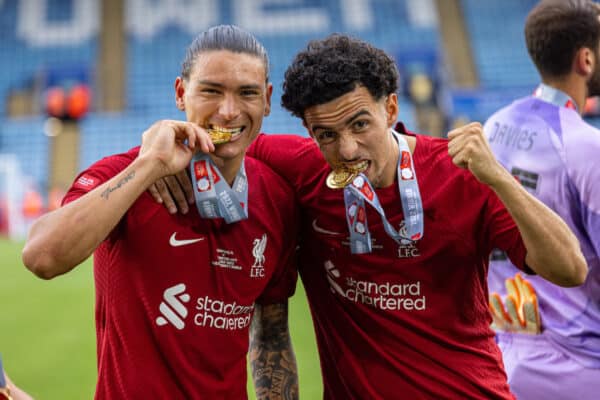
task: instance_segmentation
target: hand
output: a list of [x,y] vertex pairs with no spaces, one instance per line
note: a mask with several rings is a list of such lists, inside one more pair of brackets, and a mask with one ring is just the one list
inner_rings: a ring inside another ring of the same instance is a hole
[[482,125],[477,122],[473,122],[453,130],[448,133],[448,152],[452,159],[454,164],[461,168],[467,169],[481,182],[487,185],[491,186],[502,176],[507,173],[502,166],[495,158],[484,135]]
[[158,203],[163,203],[170,213],[173,214],[178,210],[185,214],[190,210],[188,204],[194,204],[195,200],[191,181],[186,171],[188,170],[184,170],[175,175],[163,177],[149,187],[149,192]]
[[505,283],[507,291],[507,296],[505,301],[506,309],[501,298],[497,293],[490,294],[489,304],[493,319],[493,325],[495,329],[511,332],[537,334],[541,332],[541,326],[537,296],[535,291],[529,282],[522,278],[521,274],[517,273],[514,278],[510,278],[506,279]]
[[167,120],[163,120],[157,122],[142,134],[142,144],[140,150],[140,157],[146,157],[157,160],[160,163],[161,169],[160,177],[176,174],[183,170],[189,165],[194,151],[202,151],[207,153],[215,150],[214,146],[208,134],[201,128],[195,124],[183,121]]
[[[0,399],[9,398],[13,400],[33,400],[33,398],[27,393],[15,385],[10,379],[7,374],[5,374],[6,388],[0,388]],[[10,397],[8,397],[8,393],[10,393]]]

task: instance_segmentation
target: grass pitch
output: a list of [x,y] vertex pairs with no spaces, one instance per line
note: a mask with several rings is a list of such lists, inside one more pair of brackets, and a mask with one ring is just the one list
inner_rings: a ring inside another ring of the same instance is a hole
[[[0,350],[5,368],[13,381],[37,399],[92,399],[96,380],[96,361],[94,315],[94,295],[92,266],[91,258],[70,273],[50,281],[44,281],[37,278],[22,266],[20,255],[23,244],[0,239]],[[317,399],[322,397],[322,385],[314,334],[303,288],[299,283],[295,296],[290,301],[290,329],[299,369],[300,395],[306,399]],[[248,382],[249,398],[254,399],[252,384]]]

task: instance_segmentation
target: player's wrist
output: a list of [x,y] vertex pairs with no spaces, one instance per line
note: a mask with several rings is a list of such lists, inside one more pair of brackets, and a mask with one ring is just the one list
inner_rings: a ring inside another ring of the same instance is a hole
[[506,170],[501,166],[493,172],[489,181],[487,184],[494,192],[500,196],[507,191],[514,190],[514,188],[521,190],[522,188],[516,179]]
[[168,170],[167,166],[163,161],[156,157],[154,157],[148,153],[145,153],[136,158],[129,168],[133,170],[137,176],[141,178],[145,182],[148,187],[160,179],[168,175],[171,175]]

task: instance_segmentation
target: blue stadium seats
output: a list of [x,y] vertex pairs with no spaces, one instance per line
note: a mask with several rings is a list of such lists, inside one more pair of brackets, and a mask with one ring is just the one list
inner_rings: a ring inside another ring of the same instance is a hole
[[[33,107],[39,111],[39,116],[31,118],[9,118],[6,114],[6,104],[10,91],[28,89],[39,94],[44,72],[50,69],[57,70],[72,64],[89,66],[90,77],[94,73],[98,49],[98,27],[68,23],[86,5],[99,6],[100,0],[40,0],[37,4],[46,6],[40,13],[24,14],[24,0],[0,1],[0,82],[0,152],[16,153],[40,187],[45,187],[48,177],[48,139],[43,133],[44,118],[41,101]],[[402,49],[439,49],[438,31],[434,19],[423,19],[426,2],[411,0],[352,1],[348,0],[300,0],[294,3],[266,2],[260,12],[272,15],[285,11],[300,18],[302,12],[315,12],[322,16],[326,24],[308,29],[295,27],[296,18],[290,21],[289,29],[285,26],[257,26],[257,35],[267,48],[271,59],[271,80],[274,85],[272,116],[264,119],[264,132],[306,134],[299,120],[280,107],[281,86],[285,69],[296,52],[305,46],[309,39],[323,37],[332,32],[345,32],[367,40],[395,55]],[[191,30],[190,25],[183,22],[180,16],[148,33],[134,32],[150,20],[146,15],[127,14],[126,91],[126,110],[120,113],[90,112],[81,122],[80,168],[84,168],[96,160],[111,153],[123,151],[140,143],[141,133],[156,119],[168,118],[183,119],[184,115],[175,108],[173,86],[175,78],[179,73],[185,49],[196,32],[206,28],[200,23]],[[214,23],[239,23],[236,8],[243,4],[244,0],[214,1],[217,6]],[[410,127],[415,127],[412,103],[401,98],[400,112],[402,120]],[[161,4],[160,0],[146,0],[127,3],[154,5]],[[63,41],[60,36],[63,23],[73,29],[65,34]],[[97,18],[99,10],[95,9],[82,13]],[[43,26],[34,26],[35,18],[39,18]],[[130,20],[142,21],[136,29]]]
[[538,77],[534,67],[529,59],[526,48],[523,31],[526,16],[530,9],[536,4],[538,0],[461,0],[465,19],[471,42],[474,57],[479,75],[481,87],[488,89],[537,85]]

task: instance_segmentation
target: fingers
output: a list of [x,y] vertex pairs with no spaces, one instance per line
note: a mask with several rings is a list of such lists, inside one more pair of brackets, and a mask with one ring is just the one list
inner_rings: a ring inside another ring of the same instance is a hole
[[176,134],[179,139],[188,139],[188,146],[192,149],[198,148],[201,152],[208,153],[213,152],[215,148],[213,143],[205,129],[197,125],[197,124],[185,121],[173,121],[177,130]]
[[498,293],[491,293],[489,297],[489,305],[491,313],[493,318],[493,322],[498,329],[507,330],[511,327],[512,321],[505,309],[501,298]]
[[518,284],[517,284],[513,278],[509,278],[505,280],[505,285],[507,292],[508,295],[513,297],[517,303],[518,304],[520,304],[521,300],[521,295]]
[[473,122],[459,128],[454,129],[448,133],[448,152],[453,161],[454,164],[461,168],[468,168],[472,158],[480,146],[480,143],[483,137],[483,130],[481,124],[477,122]]
[[162,197],[161,197],[159,192],[156,186],[156,184],[152,184],[148,189],[151,195],[157,203],[163,203]]
[[454,129],[449,132],[447,136],[449,141],[453,141],[457,138],[476,133],[481,133],[483,130],[483,126],[478,122],[472,122],[461,127]]
[[185,171],[183,171],[173,176],[167,176],[159,180],[149,187],[149,191],[151,195],[157,203],[164,204],[170,213],[173,214],[178,210],[185,214],[189,211],[189,204],[193,204],[195,202],[193,190],[190,180]]
[[520,292],[523,299],[521,309],[527,332],[535,334],[541,332],[541,327],[539,311],[539,306],[535,290],[529,281],[522,278],[518,273],[515,279],[518,283]]
[[213,144],[212,140],[206,130],[197,126],[198,125],[193,125],[196,129],[196,133],[198,136],[199,147],[201,151],[205,153],[214,152],[215,148],[214,144]]
[[513,296],[509,295],[506,298],[505,303],[507,312],[512,322],[512,326],[514,330],[518,330],[526,325],[525,324],[521,317],[519,313],[519,306],[516,299]]
[[193,187],[189,176],[185,170],[175,175],[175,176],[184,193],[187,200],[189,204],[193,204],[195,201]]
[[188,211],[188,202],[185,194],[180,185],[178,179],[174,176],[167,176],[163,179],[165,182],[169,193],[171,197],[170,202],[175,204],[178,209],[185,215]]
[[496,327],[503,330],[516,332],[536,334],[541,332],[541,323],[539,311],[539,306],[536,293],[531,283],[524,279],[518,272],[513,278],[506,278],[505,283],[507,291],[507,295],[504,303],[497,293],[490,294],[490,306]]
[[536,334],[541,332],[541,326],[537,298],[534,294],[534,297],[530,300],[523,303],[522,310],[523,316],[526,332]]
[[169,213],[174,214],[178,211],[174,200],[170,193],[166,183],[163,178],[154,183],[162,200],[162,202],[169,212]]
[[207,132],[201,127],[194,123],[186,121],[170,120],[161,120],[152,125],[144,134],[144,140],[151,140],[160,135],[174,136],[176,142],[180,144],[187,142],[187,147],[191,149],[199,149],[204,152],[207,153],[214,151],[214,145]]

